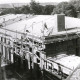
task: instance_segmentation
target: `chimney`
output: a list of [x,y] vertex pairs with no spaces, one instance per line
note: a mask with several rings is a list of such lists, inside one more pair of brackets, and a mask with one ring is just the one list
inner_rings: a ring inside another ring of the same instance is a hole
[[55,24],[56,32],[65,31],[65,15],[63,14],[58,14],[56,15],[55,16]]

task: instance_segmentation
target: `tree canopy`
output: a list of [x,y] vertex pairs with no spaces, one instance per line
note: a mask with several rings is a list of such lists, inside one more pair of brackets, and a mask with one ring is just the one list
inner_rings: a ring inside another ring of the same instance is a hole
[[74,6],[71,4],[67,2],[63,2],[59,3],[53,11],[52,14],[61,14],[62,13],[66,15],[66,16],[70,16],[74,17],[78,16],[76,14],[76,10]]
[[30,4],[30,9],[32,13],[37,14],[41,14],[42,12],[42,10],[43,6],[42,6],[38,3],[37,3],[33,0],[32,0]]
[[44,6],[43,10],[43,14],[45,14],[50,15],[55,7],[54,5],[48,5]]
[[1,15],[6,14],[12,13],[15,14],[27,14],[31,13],[29,14],[42,15],[49,15],[53,14],[51,15],[58,14],[62,14],[62,13],[66,15],[66,16],[77,17],[78,15],[79,12],[80,14],[80,0],[70,0],[70,2],[62,2],[56,5],[51,5],[49,4],[44,6],[37,2],[34,1],[36,0],[31,0],[30,4],[28,5],[23,6],[21,7],[17,7],[6,9],[4,9],[1,13]]

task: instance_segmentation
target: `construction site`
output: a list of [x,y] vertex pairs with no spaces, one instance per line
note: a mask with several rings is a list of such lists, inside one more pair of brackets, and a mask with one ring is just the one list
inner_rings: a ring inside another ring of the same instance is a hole
[[0,80],[80,80],[80,40],[80,19],[71,17],[68,17],[63,14],[47,15],[33,15],[27,14],[29,15],[21,14],[8,14],[6,15],[0,16],[0,66]]

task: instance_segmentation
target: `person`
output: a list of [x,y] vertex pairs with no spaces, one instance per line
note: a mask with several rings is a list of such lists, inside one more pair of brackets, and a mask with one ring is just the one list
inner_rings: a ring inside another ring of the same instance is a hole
[[61,67],[59,63],[58,64],[58,75],[59,75],[63,76],[63,72]]

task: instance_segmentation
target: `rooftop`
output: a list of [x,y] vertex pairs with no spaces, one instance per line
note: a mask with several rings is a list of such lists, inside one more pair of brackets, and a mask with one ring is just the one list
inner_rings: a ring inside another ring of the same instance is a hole
[[[80,60],[79,62],[80,58],[80,57],[73,55],[67,56],[69,55],[65,56],[64,56],[60,58],[58,56],[59,59],[50,58],[49,60],[54,61],[60,64],[63,72],[69,75],[80,65]],[[54,67],[56,69],[58,69],[58,67],[53,61]]]
[[[55,16],[57,15],[35,15],[34,17],[22,20],[9,25],[7,25],[4,27],[2,27],[10,30],[17,31],[24,33],[26,32],[26,29],[28,33],[34,35],[38,37],[47,36],[49,36],[47,37],[54,35],[52,36],[56,35],[70,33],[74,33],[75,32],[76,33],[78,29],[79,32],[80,24],[77,23],[80,23],[80,19],[76,18],[70,17],[65,16],[65,31],[58,32],[57,30],[56,32],[54,31],[58,28],[54,25],[57,25],[55,23],[56,17]],[[4,16],[6,20],[11,19],[11,17],[10,16],[14,16],[12,13],[11,15],[9,16]],[[0,31],[3,32],[5,32],[5,31],[6,30],[2,31],[2,28]],[[7,32],[9,31],[6,31],[7,34],[10,34],[12,32],[8,33]],[[45,26],[46,23],[46,28]]]
[[24,14],[9,14],[1,16],[0,17],[0,23],[2,23],[11,19],[14,19],[23,15]]

